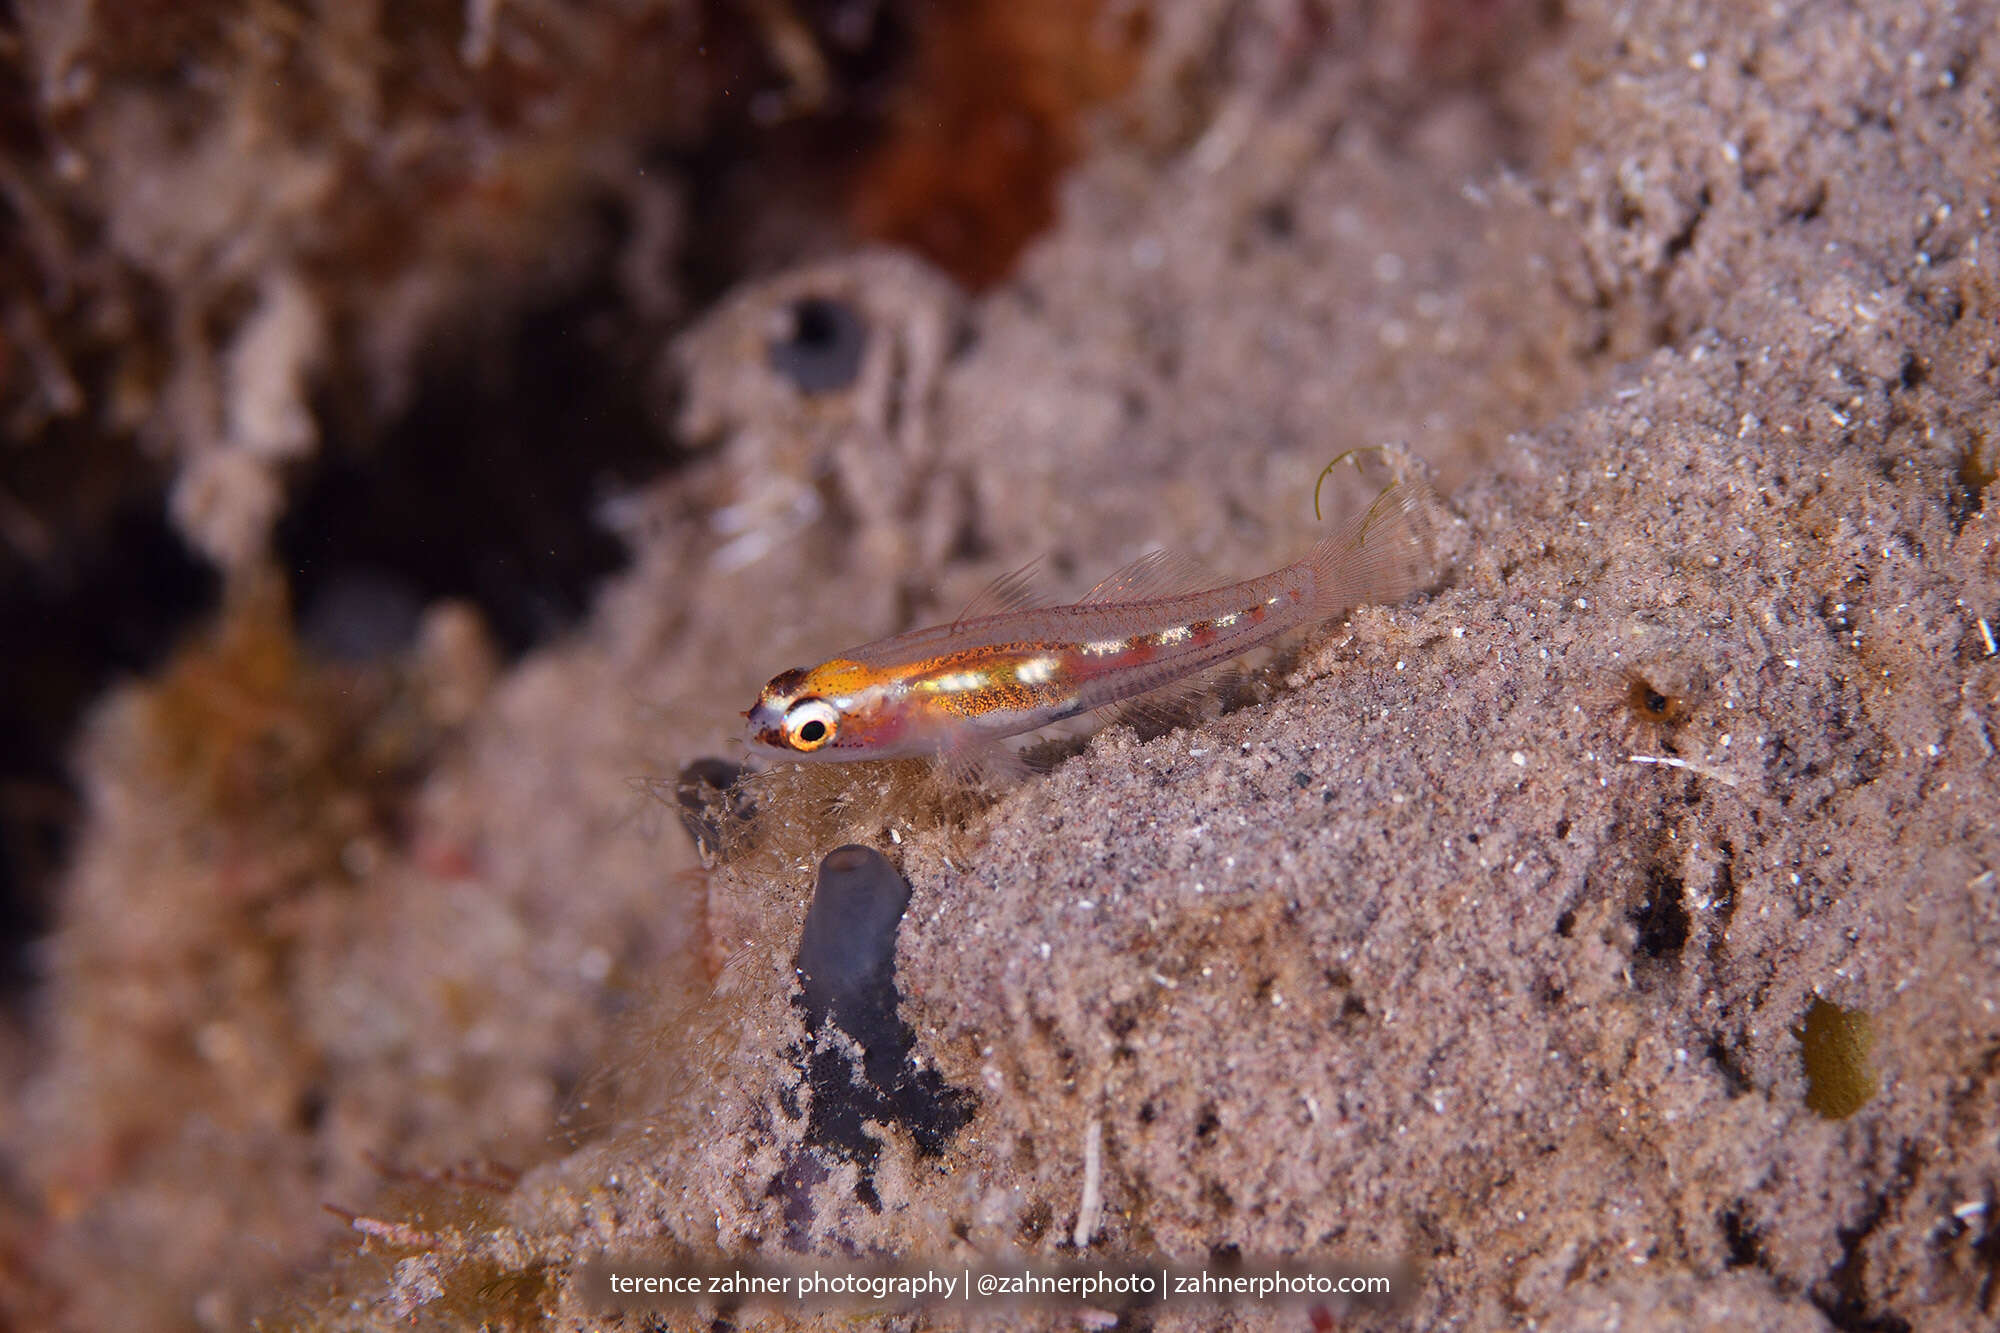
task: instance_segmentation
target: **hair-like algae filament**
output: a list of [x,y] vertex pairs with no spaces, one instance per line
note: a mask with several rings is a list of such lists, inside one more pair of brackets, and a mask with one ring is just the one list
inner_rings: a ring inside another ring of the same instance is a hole
[[1874,1097],[1880,1086],[1870,1059],[1874,1036],[1871,1016],[1861,1009],[1846,1009],[1817,997],[1807,1011],[1799,1034],[1808,1086],[1804,1101],[1808,1108],[1825,1118],[1837,1120],[1850,1117]]
[[942,830],[977,839],[978,816],[999,794],[956,781],[927,759],[901,759],[826,765],[782,763],[742,778],[729,792],[729,811],[717,811],[715,868],[744,876],[773,875],[795,884],[799,873],[834,847],[848,843],[885,847],[905,836]]

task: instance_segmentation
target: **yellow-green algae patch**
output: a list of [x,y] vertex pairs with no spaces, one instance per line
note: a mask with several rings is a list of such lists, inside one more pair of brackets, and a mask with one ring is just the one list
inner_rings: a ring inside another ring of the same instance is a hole
[[1870,1015],[1861,1009],[1846,1009],[1822,999],[1815,999],[1806,1013],[1800,1037],[1808,1088],[1804,1099],[1807,1107],[1825,1118],[1837,1120],[1849,1117],[1874,1097],[1880,1085],[1870,1060],[1874,1037]]

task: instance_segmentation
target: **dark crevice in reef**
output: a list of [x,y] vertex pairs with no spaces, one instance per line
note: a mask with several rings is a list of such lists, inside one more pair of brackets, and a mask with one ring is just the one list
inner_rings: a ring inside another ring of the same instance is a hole
[[668,466],[642,392],[645,378],[616,329],[609,275],[520,319],[501,343],[432,369],[410,408],[378,441],[332,439],[302,479],[277,533],[278,559],[291,579],[301,624],[310,630],[359,585],[377,610],[400,600],[418,608],[438,598],[461,598],[475,602],[507,652],[518,655],[571,626],[585,614],[593,585],[625,564],[625,549],[597,517],[602,501]]
[[1761,1266],[1764,1258],[1759,1230],[1745,1218],[1742,1201],[1738,1200],[1718,1215],[1718,1224],[1723,1233],[1727,1252],[1726,1267],[1733,1268]]
[[122,676],[147,674],[160,664],[178,638],[216,605],[218,581],[169,528],[164,490],[157,484],[134,487],[93,525],[80,525],[39,560],[12,560],[0,551],[0,676],[0,1002],[17,1003],[30,983],[32,942],[50,927],[52,884],[68,854],[71,827],[81,805],[66,765],[73,729],[100,692]]
[[1690,920],[1685,903],[1685,890],[1681,879],[1656,866],[1647,876],[1646,894],[1631,915],[1637,932],[1634,948],[1636,953],[1648,959],[1670,962],[1678,958],[1688,939]]
[[1711,1038],[1705,1052],[1707,1058],[1713,1063],[1723,1080],[1728,1095],[1732,1098],[1744,1095],[1755,1087],[1738,1049],[1726,1044],[1719,1035]]
[[1717,839],[1717,848],[1723,855],[1716,868],[1716,877],[1709,895],[1713,905],[1713,925],[1709,933],[1709,951],[1712,958],[1720,956],[1724,951],[1728,931],[1735,915],[1738,903],[1738,891],[1734,868],[1736,852],[1732,843],[1726,839]]
[[[919,1156],[937,1156],[972,1117],[976,1099],[967,1091],[949,1086],[934,1069],[918,1069],[913,1061],[915,1034],[899,1015],[894,972],[896,934],[909,896],[908,884],[880,852],[850,844],[823,858],[796,961],[802,989],[797,1001],[809,1036],[791,1055],[812,1092],[805,1139],[808,1146],[861,1167],[855,1196],[870,1208],[880,1208],[871,1173],[883,1144],[868,1132],[868,1122],[891,1125],[909,1133]],[[812,1188],[827,1172],[806,1153],[791,1157],[766,1193],[784,1199],[788,1243],[802,1249],[810,1232]]]
[[1855,1227],[1836,1230],[1843,1254],[1823,1280],[1813,1286],[1809,1296],[1834,1328],[1844,1333],[1911,1333],[1912,1324],[1898,1315],[1869,1309],[1863,1247],[1889,1210],[1890,1196],[1887,1192],[1873,1199],[1866,1214]]

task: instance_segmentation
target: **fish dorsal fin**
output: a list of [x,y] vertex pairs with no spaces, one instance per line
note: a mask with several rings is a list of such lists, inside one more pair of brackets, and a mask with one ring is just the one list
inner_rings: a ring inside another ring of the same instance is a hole
[[969,602],[953,622],[954,630],[975,619],[1043,606],[1049,603],[1042,587],[1043,558],[1039,556],[1019,568],[992,581]]
[[1104,578],[1079,600],[1082,605],[1155,600],[1222,586],[1227,582],[1193,557],[1180,552],[1156,548]]

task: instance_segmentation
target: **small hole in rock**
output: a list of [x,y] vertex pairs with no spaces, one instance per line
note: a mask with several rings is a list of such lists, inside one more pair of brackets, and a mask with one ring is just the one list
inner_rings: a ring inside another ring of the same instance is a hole
[[1628,677],[1626,703],[1631,712],[1642,720],[1654,724],[1669,725],[1679,721],[1685,712],[1686,701],[1667,690],[1660,688],[1644,677],[1635,674]]
[[1733,1205],[1720,1213],[1719,1220],[1728,1253],[1726,1266],[1732,1268],[1753,1266],[1761,1260],[1761,1248],[1757,1229],[1746,1221],[1739,1205]]
[[868,334],[861,317],[846,303],[819,297],[808,297],[795,302],[788,311],[789,329],[768,346],[771,369],[784,376],[804,394],[822,394],[843,391],[858,379]]

